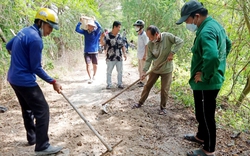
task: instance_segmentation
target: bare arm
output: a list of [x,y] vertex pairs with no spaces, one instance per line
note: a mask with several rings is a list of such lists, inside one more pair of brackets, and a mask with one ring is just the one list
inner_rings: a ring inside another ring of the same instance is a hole
[[145,45],[145,50],[143,58],[144,62],[145,61],[147,57],[147,48],[148,50],[147,45]]
[[103,32],[100,37],[100,42],[103,47],[105,44],[104,40],[105,34],[104,32]]
[[127,60],[126,51],[126,49],[124,45],[122,48],[123,55],[125,59],[125,62]]

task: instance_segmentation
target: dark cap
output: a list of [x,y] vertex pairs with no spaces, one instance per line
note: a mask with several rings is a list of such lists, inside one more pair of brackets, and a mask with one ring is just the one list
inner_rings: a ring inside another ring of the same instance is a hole
[[181,10],[181,17],[176,23],[177,25],[181,24],[185,21],[187,20],[187,19],[190,15],[192,13],[195,11],[199,10],[199,9],[203,8],[203,5],[199,2],[196,0],[190,0],[190,1],[185,3]]

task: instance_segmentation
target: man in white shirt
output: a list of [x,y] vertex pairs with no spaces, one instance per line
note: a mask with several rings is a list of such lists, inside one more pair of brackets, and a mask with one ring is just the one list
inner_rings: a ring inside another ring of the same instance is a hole
[[[147,55],[147,44],[149,40],[146,34],[146,33],[143,28],[144,28],[145,22],[141,20],[137,20],[133,25],[134,26],[137,33],[138,33],[137,50],[138,65],[139,77],[141,78],[143,72],[143,68],[145,64],[145,62]],[[143,87],[147,80],[146,77],[145,79],[141,81],[138,83],[139,87]]]

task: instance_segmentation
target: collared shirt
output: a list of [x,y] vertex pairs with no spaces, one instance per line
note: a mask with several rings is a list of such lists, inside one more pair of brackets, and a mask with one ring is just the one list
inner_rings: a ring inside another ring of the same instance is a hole
[[115,36],[111,33],[113,32],[109,32],[104,38],[104,44],[107,45],[107,57],[106,59],[110,61],[121,61],[123,60],[122,55],[122,49],[124,45],[123,40],[120,34],[118,34]]

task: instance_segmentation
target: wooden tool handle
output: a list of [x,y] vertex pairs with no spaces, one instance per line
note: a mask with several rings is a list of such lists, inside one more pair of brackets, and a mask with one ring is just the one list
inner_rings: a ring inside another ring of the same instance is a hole
[[[127,90],[132,86],[140,81],[140,79],[137,80],[130,85],[125,88],[120,92],[114,96],[103,103],[102,102],[102,106],[109,102],[121,94]],[[148,72],[147,72],[145,76],[149,75],[150,73],[159,68],[167,62],[167,60],[163,62],[157,66],[156,66],[153,68]]]

